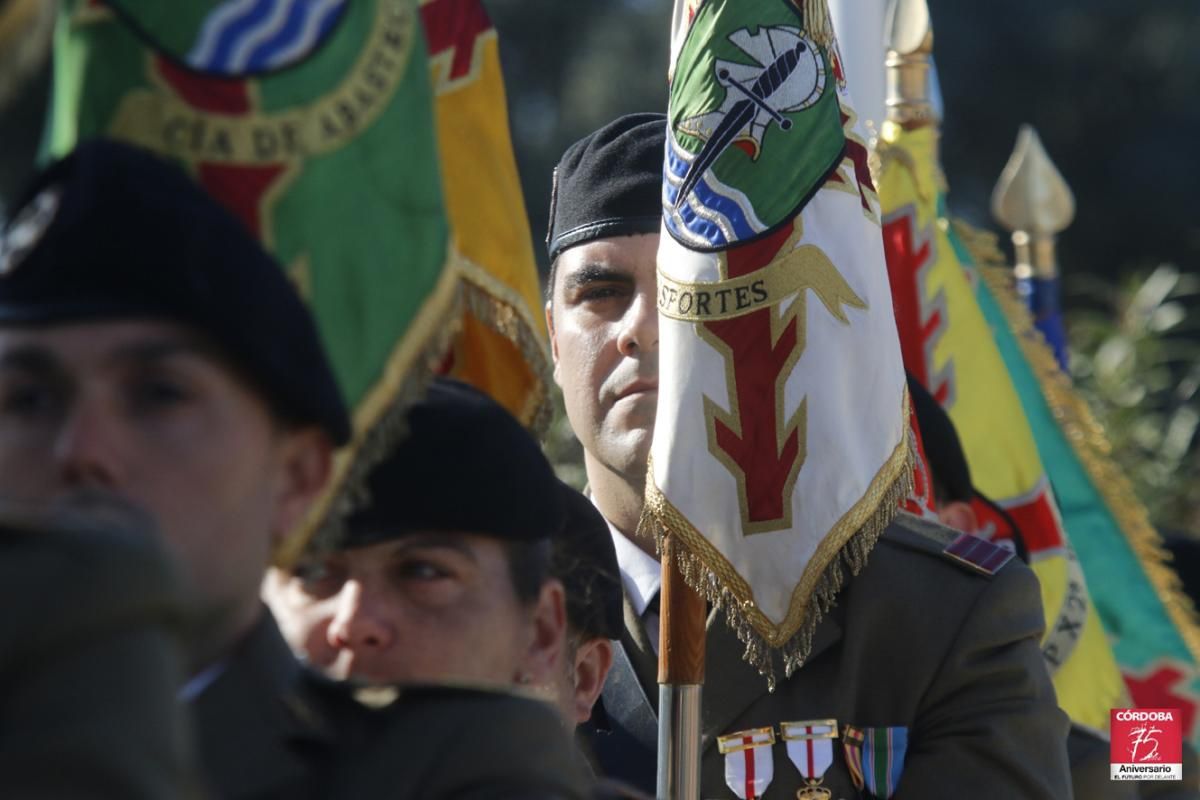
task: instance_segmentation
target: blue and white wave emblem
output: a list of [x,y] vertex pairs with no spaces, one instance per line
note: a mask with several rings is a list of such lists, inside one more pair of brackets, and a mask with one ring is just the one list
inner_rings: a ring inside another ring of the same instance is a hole
[[746,194],[721,182],[710,170],[697,182],[683,204],[676,205],[680,187],[694,157],[678,146],[672,133],[668,130],[664,168],[662,197],[665,223],[670,233],[684,245],[707,250],[727,247],[755,236],[767,230],[767,226],[758,218]]
[[275,69],[293,63],[308,54],[332,28],[347,5],[348,0],[225,0],[207,16],[186,59],[188,64],[198,70],[229,75],[239,75]]

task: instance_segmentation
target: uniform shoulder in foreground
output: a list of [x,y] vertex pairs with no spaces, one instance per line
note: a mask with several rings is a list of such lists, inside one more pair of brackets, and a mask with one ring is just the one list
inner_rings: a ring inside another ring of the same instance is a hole
[[349,751],[331,777],[327,796],[343,798],[379,798],[385,800],[581,800],[589,796],[589,786],[579,770],[571,738],[559,715],[546,703],[498,691],[452,686],[412,686],[399,689],[391,703],[362,711],[363,724],[354,726],[353,740],[345,743]]
[[973,787],[974,798],[1054,798],[1070,796],[1066,743],[1068,720],[1059,708],[1040,649],[1044,623],[1039,584],[1032,571],[1008,550],[903,512],[894,520],[871,555],[865,570],[851,582],[847,602],[863,616],[876,619],[855,633],[852,609],[846,626],[849,640],[862,635],[882,637],[902,662],[894,668],[905,671],[904,662],[924,665],[912,675],[911,691],[920,698],[911,723],[909,751],[900,788],[905,797],[943,796],[948,786]]
[[121,527],[67,520],[48,520],[0,511],[0,582],[7,610],[0,625],[0,794],[28,798],[74,797],[149,798],[194,796],[196,785],[185,722],[175,697],[183,675],[181,641],[185,611],[173,570],[149,537]]

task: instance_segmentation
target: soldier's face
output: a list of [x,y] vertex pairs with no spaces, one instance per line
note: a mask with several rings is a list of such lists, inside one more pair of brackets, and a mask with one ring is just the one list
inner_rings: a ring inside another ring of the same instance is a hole
[[597,462],[636,483],[643,479],[651,441],[657,402],[658,370],[658,331],[655,260],[659,237],[655,233],[599,240],[569,248],[558,257],[552,301],[545,307],[555,365],[555,379],[563,392],[567,416],[590,461]]
[[116,495],[151,514],[168,547],[177,553],[212,617],[213,636],[234,635],[258,615],[257,592],[274,538],[284,535],[301,516],[328,476],[330,448],[322,433],[281,431],[258,395],[239,380],[200,338],[180,326],[161,322],[125,321],[0,329],[0,496],[28,504],[73,503],[93,495]]
[[506,549],[494,538],[466,533],[411,533],[401,539],[340,551],[290,571],[271,569],[262,591],[292,649],[336,680],[354,679],[373,684],[413,681],[462,681],[510,686],[523,676],[534,682],[559,658],[565,634],[565,611],[561,584],[556,580],[545,583],[540,597],[531,604],[521,603],[512,584]]

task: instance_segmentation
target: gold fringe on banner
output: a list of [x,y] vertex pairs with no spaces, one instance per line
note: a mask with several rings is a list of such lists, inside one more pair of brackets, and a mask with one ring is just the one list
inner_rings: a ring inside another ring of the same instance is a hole
[[319,552],[330,549],[345,536],[344,518],[369,501],[365,487],[370,470],[390,453],[405,434],[408,409],[421,398],[461,333],[464,314],[468,313],[513,344],[529,366],[535,385],[520,420],[538,437],[548,428],[553,412],[549,387],[552,379],[548,347],[518,293],[451,249],[445,267],[432,293],[393,352],[380,379],[354,413],[354,440],[336,454],[331,487],[318,501],[296,533],[281,545],[275,556],[276,564],[291,565],[307,550]]
[[753,589],[727,560],[664,495],[653,480],[653,464],[649,464],[645,502],[638,530],[639,535],[653,535],[661,558],[664,536],[676,536],[676,564],[686,584],[725,612],[726,621],[746,647],[742,657],[766,677],[769,691],[775,691],[776,677],[772,651],[779,649],[788,678],[807,661],[816,627],[834,603],[849,574],[857,575],[867,563],[868,556],[899,510],[899,503],[911,494],[915,453],[908,422],[910,403],[906,388],[903,404],[905,434],[870,483],[863,497],[840,519],[819,544],[792,594],[788,612],[782,624],[775,625],[755,604]]
[[[1162,540],[1128,480],[1111,459],[1111,445],[1087,403],[1074,389],[1068,376],[1063,372],[1028,309],[1016,295],[1011,269],[997,266],[980,266],[978,272],[997,303],[1017,341],[1059,426],[1106,505],[1181,636],[1195,663],[1200,665],[1200,620],[1193,602],[1183,593],[1180,579],[1168,565],[1170,557],[1163,547]],[[993,237],[958,220],[951,223],[978,264],[1005,264]]]
[[547,343],[523,298],[511,287],[499,280],[486,270],[465,258],[460,258],[458,264],[463,280],[465,310],[489,328],[506,339],[520,352],[532,375],[534,385],[519,419],[539,440],[548,431],[553,415],[550,387],[553,381],[551,359]]
[[277,548],[274,558],[275,564],[285,567],[292,565],[306,550],[319,552],[333,548],[345,535],[345,517],[366,502],[366,480],[372,468],[392,450],[407,430],[407,413],[412,404],[421,398],[461,329],[463,306],[463,282],[455,263],[458,256],[451,251],[438,282],[389,358],[381,377],[354,411],[354,439],[336,454],[329,488],[313,506],[299,528]]

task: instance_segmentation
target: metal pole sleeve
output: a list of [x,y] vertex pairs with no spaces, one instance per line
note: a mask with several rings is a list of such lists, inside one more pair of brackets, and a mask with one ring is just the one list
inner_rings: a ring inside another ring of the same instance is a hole
[[659,800],[700,800],[700,759],[701,685],[681,685],[661,684],[659,688],[659,717],[658,770],[656,795]]

